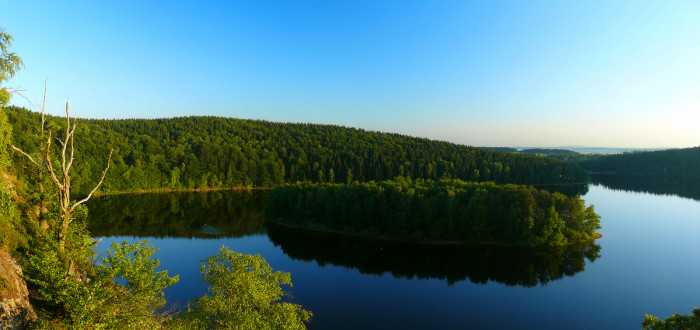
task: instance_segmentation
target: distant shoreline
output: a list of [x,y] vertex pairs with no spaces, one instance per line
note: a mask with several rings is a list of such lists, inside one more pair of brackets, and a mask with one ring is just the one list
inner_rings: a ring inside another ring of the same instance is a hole
[[623,176],[646,177],[672,178],[696,179],[700,179],[700,176],[684,175],[680,175],[658,174],[651,173],[629,172],[619,172],[611,171],[599,172],[589,171],[589,175],[606,176]]
[[133,191],[120,191],[98,192],[95,193],[94,196],[107,196],[116,195],[133,194],[137,195],[155,193],[165,193],[188,192],[205,192],[228,191],[243,191],[266,190],[272,190],[274,187],[264,187],[242,186],[235,187],[228,187],[218,188],[214,187],[202,188],[183,188],[177,189],[167,188],[145,189],[141,189]]

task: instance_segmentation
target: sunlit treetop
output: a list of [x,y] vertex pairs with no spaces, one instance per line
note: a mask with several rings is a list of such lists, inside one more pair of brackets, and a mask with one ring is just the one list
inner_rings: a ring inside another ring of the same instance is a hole
[[0,105],[5,105],[9,101],[11,94],[14,90],[5,86],[3,86],[4,82],[12,78],[15,74],[23,65],[21,58],[14,53],[9,51],[13,38],[2,30],[0,30],[0,49],[1,53],[0,60]]

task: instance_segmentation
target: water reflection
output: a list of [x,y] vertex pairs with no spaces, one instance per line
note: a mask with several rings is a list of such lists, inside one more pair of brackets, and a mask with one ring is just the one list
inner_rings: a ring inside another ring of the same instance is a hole
[[591,263],[600,257],[600,246],[593,243],[553,249],[528,249],[498,246],[457,246],[414,244],[357,238],[338,234],[321,233],[269,223],[267,229],[270,240],[292,258],[308,261],[315,261],[321,266],[329,264],[358,269],[361,273],[381,275],[388,272],[397,278],[430,278],[446,280],[450,284],[467,279],[474,283],[498,282],[506,285],[532,287],[573,275],[584,270],[587,258]]
[[591,183],[603,185],[604,187],[615,190],[649,193],[659,195],[673,195],[692,199],[700,201],[700,178],[671,177],[663,176],[627,175],[591,175]]
[[265,232],[261,216],[266,192],[257,191],[249,192],[230,192],[146,194],[131,194],[99,197],[92,199],[89,203],[88,229],[94,237],[128,236],[149,237],[179,237],[196,238],[241,237]]
[[540,185],[533,185],[533,187],[539,189],[546,190],[551,193],[558,192],[570,197],[577,196],[575,195],[581,196],[585,195],[589,190],[588,184],[544,184]]
[[368,274],[380,274],[389,273],[398,278],[425,278],[446,280],[449,285],[467,279],[474,283],[498,282],[503,284],[530,287],[571,276],[584,270],[587,258],[591,262],[600,257],[600,246],[594,243],[553,249],[527,249],[497,246],[452,246],[402,243],[358,238],[341,235],[313,232],[263,222],[262,215],[266,192],[242,192],[178,193],[106,196],[93,199],[89,205],[88,228],[93,236],[100,237],[123,236],[174,238],[183,237],[201,239],[224,237],[242,237],[266,232],[270,241],[292,259],[317,262],[321,266],[327,264],[339,265]]

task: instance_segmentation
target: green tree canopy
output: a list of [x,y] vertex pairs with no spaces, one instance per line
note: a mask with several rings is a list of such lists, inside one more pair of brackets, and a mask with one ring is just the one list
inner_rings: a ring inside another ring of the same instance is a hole
[[552,193],[521,185],[467,182],[456,179],[430,180],[407,180],[400,177],[393,180],[345,185],[302,183],[282,186],[273,190],[268,197],[264,213],[267,220],[310,229],[340,232],[357,235],[415,241],[430,241],[507,244],[529,246],[554,246],[591,240],[597,237],[595,230],[600,229],[600,216],[578,196],[569,197],[557,192]]
[[[23,267],[28,281],[35,286],[38,294],[45,303],[47,310],[57,314],[42,320],[48,329],[52,327],[78,329],[154,329],[159,328],[166,316],[159,310],[165,303],[163,289],[177,282],[179,276],[169,277],[166,271],[156,271],[160,261],[151,258],[156,249],[145,240],[131,245],[126,242],[112,244],[112,250],[107,250],[107,257],[93,269],[85,267],[91,274],[88,280],[79,274],[66,275],[68,271],[66,264],[57,253],[56,241],[46,240],[37,244],[36,251],[29,256]],[[82,239],[89,239],[83,232]]]
[[[23,64],[20,58],[14,53],[7,50],[11,45],[12,37],[0,29],[0,106],[6,105],[9,101],[12,90],[5,86],[4,83],[15,75],[16,71],[20,69]],[[8,123],[5,113],[0,110],[0,169],[7,167],[9,165],[8,148],[11,141],[11,136],[12,128]]]
[[222,246],[220,254],[207,258],[202,266],[203,281],[210,283],[209,294],[193,301],[189,311],[185,312],[176,322],[178,326],[190,329],[216,329],[220,328],[237,329],[305,329],[305,323],[310,320],[312,313],[303,309],[300,305],[280,301],[283,295],[281,285],[292,285],[290,274],[278,271],[274,273],[265,259],[258,255],[246,255],[234,252]]
[[[440,141],[338,126],[294,123],[278,123],[256,120],[210,117],[182,117],[166,119],[74,120],[78,124],[75,135],[76,159],[71,191],[78,196],[85,196],[99,179],[104,167],[104,156],[114,149],[112,164],[104,182],[103,191],[135,191],[143,189],[189,189],[250,186],[263,187],[274,187],[299,181],[347,183],[391,180],[399,176],[415,179],[439,180],[445,177],[467,181],[492,181],[498,184],[510,183],[526,185],[583,183],[588,181],[587,173],[574,164],[552,158],[489,150]],[[41,126],[41,114],[16,107],[6,107],[9,124],[13,127],[13,144],[30,153],[36,149],[36,144],[27,133]],[[65,122],[65,118],[46,116],[47,127],[55,126],[54,132],[58,132]]]
[[0,30],[0,106],[3,106],[7,104],[10,98],[11,90],[3,85],[4,82],[12,78],[15,74],[23,65],[21,58],[14,53],[9,51],[13,38],[2,30]]
[[677,313],[667,318],[663,321],[656,317],[649,315],[645,315],[645,318],[642,324],[643,329],[648,330],[656,329],[660,330],[665,329],[673,330],[690,329],[696,329],[700,328],[700,309],[695,307],[691,315],[681,315]]

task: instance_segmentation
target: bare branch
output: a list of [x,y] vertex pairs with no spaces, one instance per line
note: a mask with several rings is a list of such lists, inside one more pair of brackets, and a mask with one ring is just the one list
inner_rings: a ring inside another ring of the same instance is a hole
[[67,172],[65,169],[66,160],[67,138],[66,141],[62,141],[59,139],[58,139],[61,144],[62,151],[61,156],[61,165],[64,175],[68,173]]
[[[48,76],[45,81],[45,87],[43,101],[42,110],[42,114],[41,121],[42,119],[41,128],[41,138],[43,139],[44,129],[45,113],[46,96]],[[47,170],[47,167],[46,167],[35,160],[28,154],[14,145],[10,145],[15,151],[19,152],[29,159],[33,164],[42,169]],[[21,93],[21,90],[14,90],[10,93],[16,93],[31,103],[33,103]],[[43,144],[43,140],[41,140],[40,143],[40,153]]]
[[25,91],[24,89],[17,89],[9,87],[2,87],[0,90],[4,91],[10,94],[15,94],[19,95],[29,101],[25,96],[21,94],[21,93]]
[[40,108],[38,102],[35,102],[31,100],[26,96],[22,93],[26,90],[22,89],[14,89],[0,88],[1,89],[8,91],[9,93],[18,95],[25,100],[29,104],[31,109],[36,109]]
[[[74,156],[74,150],[73,145],[74,135],[77,125],[75,122],[71,130],[69,111],[69,100],[66,103],[66,136],[64,141],[62,141],[62,165],[64,176],[67,175],[69,170],[72,165],[73,160]],[[70,141],[71,147],[71,155],[70,160],[66,164],[66,157],[67,143]]]
[[34,158],[22,150],[17,147],[13,145],[10,146],[16,151],[20,153],[29,159],[32,163],[38,167],[42,168],[42,169],[46,170],[46,168],[38,163]]
[[[71,178],[69,174],[75,159],[75,149],[74,138],[77,127],[77,122],[74,122],[71,128],[70,115],[70,110],[69,99],[66,103],[66,125],[64,138],[55,137],[60,151],[60,163],[55,167],[51,155],[52,131],[49,129],[46,135],[46,126],[45,110],[46,104],[47,78],[45,85],[43,102],[41,108],[41,123],[38,154],[35,158],[13,145],[12,148],[26,157],[34,165],[50,174],[51,179],[56,187],[60,206],[62,212],[60,224],[58,224],[58,233],[59,251],[64,252],[69,225],[74,220],[71,216],[77,206],[82,204],[89,200],[92,196],[103,184],[108,170],[110,166],[113,149],[110,151],[107,163],[100,180],[85,198],[72,204],[71,201],[70,191],[71,185]],[[70,255],[73,251],[69,251],[69,259],[70,263],[68,274],[71,273],[73,268],[73,261]],[[39,182],[40,189],[43,193],[43,183]],[[70,154],[67,156],[67,149],[70,143]],[[57,166],[60,165],[61,174],[55,173],[59,170]],[[40,177],[44,172],[39,172]]]
[[70,159],[66,167],[66,171],[67,173],[70,169],[73,163],[74,159],[74,136],[75,130],[77,126],[77,123],[74,123],[73,128],[70,133],[70,142],[71,150]]
[[5,87],[4,88],[0,88],[0,90],[4,90],[9,93],[18,95],[22,98],[29,103],[32,108],[38,108],[38,104],[32,101],[26,96],[22,93],[26,90],[22,89],[17,89]]
[[47,163],[46,167],[51,176],[52,180],[60,190],[63,190],[64,186],[60,181],[56,175],[54,170],[53,169],[53,165],[51,161],[50,155],[50,151],[51,139],[52,131],[49,130],[47,141],[46,152],[45,159]]
[[70,212],[72,213],[77,206],[89,200],[93,194],[102,184],[105,178],[107,172],[109,168],[113,151],[111,148],[110,153],[108,159],[107,165],[98,184],[94,187],[87,197],[77,202],[70,208]]
[[41,127],[41,135],[43,138],[45,123],[45,115],[46,99],[47,89],[48,75],[45,81],[45,86],[43,100],[42,106]]

